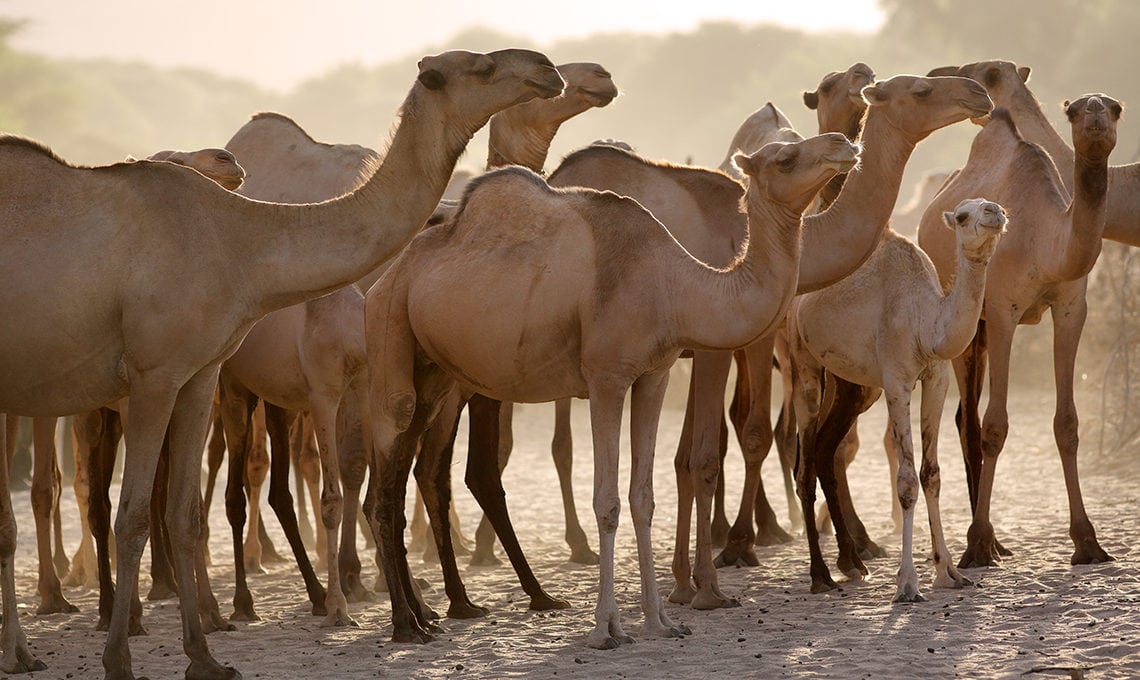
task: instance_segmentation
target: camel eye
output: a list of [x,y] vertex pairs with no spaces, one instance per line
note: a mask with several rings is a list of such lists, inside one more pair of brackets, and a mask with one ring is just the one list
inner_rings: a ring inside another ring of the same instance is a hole
[[957,223],[961,225],[961,224],[965,224],[969,216],[967,212],[962,212],[956,214],[955,218]]
[[922,99],[928,98],[932,91],[931,86],[927,86],[914,92],[914,96],[917,98]]
[[996,68],[990,68],[986,70],[985,79],[985,84],[991,87],[997,85],[1000,79],[1000,71]]

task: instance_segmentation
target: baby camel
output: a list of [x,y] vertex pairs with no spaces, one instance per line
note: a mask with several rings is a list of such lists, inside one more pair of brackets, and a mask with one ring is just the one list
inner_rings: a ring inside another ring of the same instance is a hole
[[600,590],[589,646],[609,649],[631,640],[622,629],[614,591],[614,543],[620,511],[617,477],[622,404],[632,386],[632,467],[630,501],[638,547],[646,636],[681,635],[689,631],[665,615],[657,588],[650,537],[653,510],[652,465],[658,421],[669,369],[683,348],[726,349],[745,345],[772,328],[793,295],[798,271],[803,211],[832,174],[854,166],[857,149],[838,133],[796,143],[767,145],[752,157],[739,157],[752,182],[747,203],[753,241],[744,256],[728,269],[716,270],[692,258],[654,217],[632,199],[587,189],[554,190],[530,171],[514,168],[489,173],[471,184],[454,219],[417,237],[365,299],[374,434],[381,467],[377,515],[391,597],[395,641],[431,640],[410,576],[403,543],[405,482],[422,435],[454,388],[514,402],[543,402],[571,396],[590,398],[595,463],[594,508],[600,535]]
[[[828,501],[841,547],[841,567],[856,577],[861,564],[838,504],[835,463],[836,448],[858,415],[884,391],[887,396],[891,438],[899,454],[898,497],[903,510],[902,560],[895,601],[921,601],[912,554],[913,518],[919,478],[915,473],[910,411],[911,394],[917,382],[922,382],[921,412],[922,466],[921,475],[934,547],[936,586],[960,586],[967,582],[953,569],[943,535],[938,505],[939,483],[937,440],[941,414],[949,381],[949,362],[970,343],[980,314],[988,264],[1007,219],[1001,206],[978,198],[961,202],[953,213],[944,213],[945,224],[957,232],[957,272],[953,288],[944,295],[931,260],[911,241],[889,230],[869,261],[847,279],[798,299],[789,319],[798,422],[802,424],[798,479],[811,557],[812,593],[836,587],[822,558],[813,513],[817,469]],[[829,413],[822,405],[821,368],[832,374],[838,383]]]

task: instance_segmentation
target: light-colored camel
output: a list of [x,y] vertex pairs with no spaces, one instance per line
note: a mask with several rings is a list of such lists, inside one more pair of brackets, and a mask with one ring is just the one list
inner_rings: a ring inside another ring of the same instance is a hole
[[[1032,69],[1008,61],[993,60],[934,69],[931,75],[959,75],[975,79],[986,87],[996,105],[1007,108],[1024,139],[1043,147],[1056,162],[1063,184],[1071,196],[1074,190],[1074,150],[1057,131],[1046,117],[1039,102],[1027,86]],[[1140,162],[1121,165],[1110,165],[1108,171],[1109,189],[1105,214],[1104,238],[1133,246],[1140,246]]]
[[[770,375],[760,378],[758,382],[745,379],[750,375],[749,360],[760,361],[767,367],[774,351],[785,344],[785,334],[782,330],[750,351],[736,351],[737,379],[729,411],[738,440],[760,450],[748,456],[763,461],[771,447],[773,432],[769,414]],[[721,553],[716,560],[718,565],[752,563],[751,555],[739,553],[737,546],[750,539],[754,544],[765,545],[790,541],[791,537],[781,527],[767,498],[758,469],[746,481],[736,521],[730,530],[723,509],[723,474],[719,476],[714,508],[713,545],[727,545],[729,532],[733,535],[734,546]],[[815,90],[802,93],[805,106],[817,112],[818,132],[840,132],[853,142],[858,140],[862,131],[867,104],[862,95],[862,89],[874,82],[874,72],[867,64],[858,62],[841,72],[832,72],[823,77]],[[786,445],[778,447],[789,517],[794,528],[802,523],[793,481],[795,449]],[[818,213],[833,204],[846,180],[846,173],[834,177],[821,192],[809,213]],[[790,400],[790,376],[785,373],[783,382],[785,399],[779,422],[785,432],[795,431]],[[755,517],[755,532],[749,527]]]
[[[366,598],[355,548],[355,522],[359,505],[359,491],[368,459],[363,420],[364,339],[362,281],[325,297],[271,313],[252,329],[237,352],[222,365],[221,379],[227,436],[242,451],[249,411],[258,398],[287,410],[308,412],[312,416],[322,463],[322,518],[327,540],[321,548],[330,572],[326,625],[349,624],[345,600],[334,591],[342,590],[355,600]],[[521,103],[491,117],[489,164],[511,159],[540,170],[555,132],[564,121],[592,107],[608,104],[618,93],[608,73],[598,64],[574,63],[557,66],[568,85],[561,96]],[[260,117],[254,119],[236,134],[227,146],[238,151],[251,167],[273,157],[281,170],[281,141],[266,137]],[[269,121],[272,128],[291,127],[294,131],[286,136],[295,155],[303,155],[314,163],[328,150],[351,158],[351,151],[314,143],[295,124],[288,126],[280,115]],[[313,192],[305,172],[279,179],[296,189],[261,185],[266,192],[285,202],[300,202]],[[287,483],[285,447],[274,447],[275,459],[281,457],[282,473],[271,481],[270,501],[279,514],[292,512]],[[235,618],[255,618],[242,567],[235,596]],[[232,484],[227,493],[227,511],[237,526],[245,510],[240,487]],[[329,524],[329,487],[340,489],[343,480],[343,523]],[[453,600],[451,615],[472,615],[465,596]],[[231,456],[231,479],[240,476],[241,456]],[[311,596],[327,597],[306,579]],[[296,552],[300,550],[300,536],[289,538]],[[343,529],[338,549],[336,525]],[[295,526],[295,520],[286,518],[282,525]],[[298,562],[308,562],[300,551]]]
[[[823,560],[813,516],[817,470],[830,506],[840,546],[841,567],[858,579],[865,571],[845,526],[845,513],[838,507],[835,456],[839,443],[859,414],[885,392],[887,399],[890,435],[899,456],[897,495],[903,510],[902,552],[895,601],[921,601],[913,558],[913,523],[919,483],[915,468],[910,406],[913,389],[921,382],[922,489],[925,496],[933,545],[937,587],[960,587],[968,582],[953,568],[943,535],[939,507],[938,431],[949,379],[949,362],[969,344],[976,329],[986,285],[986,269],[1007,219],[1000,205],[980,199],[970,199],[944,214],[945,225],[956,234],[956,275],[952,289],[944,294],[931,260],[911,241],[889,230],[870,259],[852,275],[830,287],[797,298],[789,318],[796,396],[797,421],[801,424],[801,454],[798,478],[811,555],[812,593],[836,587]],[[829,407],[822,406],[824,370],[837,384]]]
[[[555,96],[563,83],[546,56],[527,50],[506,50],[487,54],[454,51],[422,59],[385,160],[355,192],[339,200],[314,205],[292,206],[252,201],[230,193],[204,177],[163,163],[130,163],[94,169],[70,166],[42,146],[21,138],[0,137],[0,219],[7,247],[0,253],[0,309],[9,321],[0,331],[0,411],[38,416],[73,414],[131,396],[125,420],[128,449],[116,526],[119,586],[102,663],[109,678],[132,677],[127,631],[130,598],[147,534],[149,503],[161,444],[169,426],[171,448],[168,523],[174,545],[183,627],[183,646],[191,660],[187,676],[209,678],[237,677],[211,657],[195,611],[194,546],[198,537],[201,458],[220,364],[257,320],[273,310],[330,292],[359,278],[403,247],[434,209],[466,141],[496,111],[537,96]],[[8,541],[0,548],[0,572],[4,594],[3,670],[25,670],[40,665],[29,650],[16,613],[12,564],[16,526],[5,488],[0,515]],[[96,267],[81,253],[103,253]],[[172,197],[191,210],[170,210]]]
[[[829,286],[853,272],[870,257],[888,224],[907,161],[918,143],[934,131],[951,124],[987,113],[992,106],[983,88],[969,78],[946,79],[899,75],[863,89],[868,106],[862,137],[864,152],[860,168],[850,173],[838,198],[826,211],[804,219],[804,245],[796,294],[802,294]],[[690,582],[687,555],[687,500],[682,497],[678,522],[678,539],[674,562],[675,587],[670,599],[682,602],[692,600],[702,607],[730,606],[735,602],[718,591],[710,550],[702,547],[700,514],[706,480],[715,480],[718,475],[706,473],[707,465],[716,465],[715,449],[719,427],[721,399],[696,399],[692,445],[686,448],[684,436],[678,454],[679,482],[683,491],[686,470],[697,485],[698,527],[696,558],[696,587]],[[773,440],[769,404],[773,339],[745,347],[749,394],[754,395],[741,428],[745,459],[745,483],[740,515],[730,531],[728,543],[714,563],[757,565],[751,517],[759,483],[760,466]],[[723,394],[730,359],[713,355],[695,357],[694,374],[703,382],[692,389],[710,395]]]
[[803,138],[794,130],[793,125],[782,111],[770,102],[766,104],[749,115],[741,124],[731,140],[727,153],[717,168],[737,180],[745,180],[744,175],[731,159],[738,153],[752,153],[772,141],[791,142],[798,141]]
[[[964,196],[983,192],[1004,205],[1014,219],[1008,236],[1003,239],[991,263],[982,320],[975,341],[954,363],[963,403],[963,438],[973,517],[960,567],[990,565],[1001,559],[989,517],[995,467],[1009,428],[1007,408],[1010,352],[1016,325],[1038,323],[1047,309],[1052,311],[1056,400],[1054,433],[1064,472],[1070,511],[1070,534],[1075,546],[1072,564],[1096,562],[1112,559],[1100,546],[1083,504],[1077,468],[1078,420],[1073,394],[1073,381],[1077,348],[1087,311],[1087,276],[1100,253],[1109,197],[1108,157],[1116,142],[1116,127],[1122,108],[1116,100],[1100,94],[1083,96],[1065,105],[1076,153],[1074,164],[1074,191],[1071,201],[1054,163],[1041,147],[1024,141],[1006,110],[994,115],[975,139],[966,166],[947,184],[924,214],[919,231],[919,244],[932,258],[945,287],[953,278],[946,235],[934,221],[934,212]],[[976,415],[987,354],[989,359],[989,400],[979,429]]]
[[[371,395],[378,454],[382,462],[378,511],[396,640],[424,641],[430,638],[402,547],[404,487],[422,432],[438,414],[441,400],[456,392],[478,392],[499,400],[541,402],[573,396],[590,398],[595,460],[594,508],[600,535],[600,589],[590,647],[610,648],[631,640],[622,629],[614,591],[614,543],[620,508],[616,478],[622,403],[632,385],[631,437],[633,454],[630,501],[638,547],[645,636],[680,635],[688,631],[665,615],[657,589],[650,536],[653,503],[652,470],[657,424],[670,366],[684,347],[709,350],[742,346],[770,329],[795,291],[803,211],[826,180],[856,163],[856,148],[837,134],[791,144],[771,144],[739,162],[752,179],[747,204],[753,242],[729,269],[715,269],[693,258],[657,220],[632,199],[587,189],[552,189],[533,173],[514,168],[489,173],[471,184],[456,218],[417,237],[366,299]],[[692,168],[693,176],[706,174],[718,181],[725,176]],[[445,303],[450,314],[434,312]]]

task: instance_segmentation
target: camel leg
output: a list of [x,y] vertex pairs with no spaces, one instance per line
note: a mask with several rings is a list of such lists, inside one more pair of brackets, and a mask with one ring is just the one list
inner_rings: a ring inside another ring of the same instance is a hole
[[73,605],[63,596],[60,581],[53,562],[51,532],[53,515],[58,503],[58,497],[54,489],[58,471],[56,460],[55,433],[57,418],[33,418],[33,428],[34,448],[31,499],[36,528],[36,537],[39,568],[38,588],[40,597],[40,604],[36,611],[37,615],[78,612],[78,608]]
[[711,509],[719,469],[718,444],[724,409],[724,391],[733,355],[728,352],[694,352],[693,365],[694,387],[693,437],[688,466],[695,494],[697,519],[694,575],[697,591],[690,604],[693,608],[700,609],[739,606],[739,601],[724,595],[719,588],[717,575],[712,556]]
[[578,516],[573,491],[573,444],[571,422],[572,399],[567,398],[555,401],[555,417],[554,432],[551,444],[551,451],[559,481],[564,514],[565,530],[565,539],[571,550],[570,561],[581,564],[592,565],[598,564],[599,557],[591,548]]
[[[17,526],[12,504],[9,486],[8,466],[4,464],[0,470],[0,585],[3,621],[0,631],[0,671],[7,673],[23,673],[47,669],[47,665],[32,656],[25,635],[20,624],[16,598],[14,558],[17,542]],[[0,425],[0,436],[5,439],[0,445],[7,446],[7,422]],[[0,421],[15,417],[0,415]]]
[[926,601],[919,591],[913,556],[913,529],[914,507],[917,500],[919,480],[915,469],[910,418],[911,386],[888,384],[884,386],[892,437],[899,455],[898,494],[903,513],[903,526],[900,568],[898,574],[896,593],[892,602],[919,602]]
[[730,526],[728,522],[725,501],[725,477],[723,473],[724,461],[727,455],[728,435],[728,424],[722,407],[721,411],[718,415],[719,421],[719,437],[717,441],[718,463],[718,472],[712,498],[711,521],[711,533],[712,547],[720,548],[725,546]]
[[325,542],[321,547],[327,572],[326,599],[326,616],[321,625],[326,627],[357,625],[347,612],[347,601],[341,589],[338,560],[340,524],[343,516],[343,505],[340,478],[338,441],[336,428],[341,395],[315,394],[310,399],[312,416],[320,459],[322,485],[320,518],[325,530]]
[[73,418],[73,425],[75,472],[73,479],[73,487],[81,523],[81,541],[71,561],[71,567],[62,584],[67,587],[77,587],[94,588],[98,586],[97,565],[91,527],[88,517],[90,502],[90,490],[89,465],[90,449],[94,444],[88,441],[78,418]]
[[62,483],[61,464],[75,456],[71,445],[71,417],[61,418],[62,428],[56,428],[57,436],[61,437],[57,448],[58,458],[53,455],[53,473],[52,550],[54,567],[58,578],[63,578],[69,571],[70,564],[63,544],[61,507]]
[[[470,600],[458,570],[452,539],[448,508],[451,504],[450,466],[453,454],[453,446],[463,401],[457,389],[451,389],[448,394],[433,425],[425,433],[414,469],[415,477],[424,503],[444,578],[445,590],[450,602],[447,614],[448,618],[473,618],[486,616],[490,609],[476,605]],[[473,421],[477,418],[489,420],[496,433],[498,428],[498,402],[494,402],[496,408],[479,413],[475,408],[469,409],[469,416]],[[497,440],[490,441],[492,456],[496,456]],[[492,463],[492,469],[497,468],[497,463]]]
[[[839,444],[839,450],[835,460],[835,472],[838,488],[838,496],[845,526],[861,559],[865,560],[886,557],[888,552],[872,540],[854,505],[847,477],[847,469],[858,453],[859,443],[857,428],[857,417],[876,401],[881,393],[878,389],[864,388],[855,398],[862,401],[855,405],[856,410],[850,427]],[[891,488],[895,490],[893,482]]]
[[821,371],[817,368],[812,369],[796,366],[793,370],[796,417],[797,423],[801,423],[799,439],[799,451],[797,473],[797,488],[800,498],[806,536],[808,541],[810,561],[811,593],[820,593],[835,589],[839,586],[832,578],[820,549],[818,528],[814,517],[817,479],[817,466],[816,441],[821,410],[823,410],[822,397]]
[[[209,603],[212,597],[204,600],[199,597],[199,585],[196,573],[196,557],[202,538],[200,527],[203,499],[201,493],[201,472],[202,454],[211,419],[212,397],[218,382],[218,366],[212,366],[199,371],[179,390],[169,421],[169,437],[170,459],[166,523],[170,538],[178,586],[182,625],[183,648],[191,663],[185,673],[187,678],[218,680],[240,678],[239,672],[216,661],[209,652],[201,620],[201,605]],[[128,504],[139,490],[129,486],[124,474],[123,493],[127,494]],[[120,552],[120,583],[123,582],[123,556]],[[128,427],[138,427],[138,421],[129,419]],[[129,418],[135,416],[137,407],[132,405]],[[121,507],[117,522],[121,522],[125,509]],[[115,633],[114,618],[108,644]],[[132,575],[137,577],[137,560]],[[208,591],[208,582],[200,585]],[[199,553],[198,564],[204,564]]]
[[[372,596],[361,580],[361,564],[357,550],[357,527],[360,514],[360,494],[371,453],[365,429],[366,395],[363,375],[357,382],[349,386],[338,414],[339,463],[343,498],[343,513],[337,565],[340,576],[342,590],[348,602],[370,601]],[[364,535],[370,535],[371,530],[365,526]]]
[[177,584],[173,564],[173,556],[169,536],[165,522],[167,489],[169,481],[169,450],[168,441],[164,440],[159,459],[150,507],[151,534],[149,544],[151,556],[151,574],[152,586],[146,597],[150,601],[169,599],[177,596]]
[[[496,458],[495,464],[498,469],[500,479],[513,447],[505,445],[502,439],[504,424],[511,423],[512,432],[508,435],[513,445],[513,419],[503,414],[504,409],[500,406],[482,409],[478,414],[472,414],[468,404],[469,431],[480,430],[486,433],[495,432],[493,441]],[[489,517],[484,512],[475,533],[475,549],[470,561],[470,566],[497,566],[502,563],[495,553],[496,533]],[[495,417],[497,421],[494,425],[481,419]],[[485,457],[485,452],[480,452],[480,458]],[[469,443],[469,461],[472,455]],[[479,475],[485,474],[483,470],[479,470]],[[472,469],[469,462],[468,469]]]
[[884,431],[883,444],[888,464],[889,471],[892,505],[892,521],[895,534],[901,534],[902,528],[902,510],[898,500],[897,491],[898,455],[889,427]]
[[990,507],[996,464],[1007,436],[1009,423],[1007,409],[1008,395],[1009,361],[1014,329],[1014,322],[999,318],[988,318],[985,327],[989,360],[989,398],[981,429],[981,466],[977,492],[977,499],[972,521],[967,533],[967,547],[958,564],[959,568],[965,568],[996,565],[1001,559],[990,518]]
[[[318,521],[320,514],[320,461],[314,435],[311,415],[304,411],[299,417],[299,427],[301,428],[298,461],[300,471],[305,483],[314,518],[316,546],[325,545],[324,527],[322,522]],[[318,554],[318,566],[320,566],[321,550],[315,550]]]
[[244,471],[245,488],[248,505],[248,518],[243,549],[246,573],[264,574],[268,572],[262,567],[261,522],[260,504],[263,486],[268,474],[269,466],[269,456],[265,440],[264,411],[263,402],[259,402],[250,419],[250,433]]
[[667,368],[658,372],[643,375],[633,383],[631,391],[630,427],[631,431],[631,473],[628,499],[637,543],[641,590],[641,602],[644,615],[644,621],[641,631],[643,637],[680,637],[692,633],[687,626],[675,623],[666,613],[657,587],[652,540],[652,522],[654,509],[653,466],[658,426],[669,375]]
[[[223,425],[216,395],[214,412],[212,416],[211,432],[207,444],[207,477],[204,500],[203,527],[208,545],[209,529],[208,517],[213,498],[218,472],[225,459],[226,445]],[[210,562],[210,555],[208,550],[205,555],[208,565]]]
[[794,384],[791,367],[791,361],[787,329],[781,328],[774,336],[774,351],[773,368],[779,372],[781,377],[781,407],[774,430],[774,437],[780,462],[788,510],[789,521],[793,531],[803,530],[803,519],[794,479],[799,447],[793,392]]
[[[306,490],[307,479],[301,468],[301,452],[303,444],[303,436],[305,431],[303,423],[303,412],[295,412],[289,426],[289,448],[291,467],[294,474],[293,481],[294,485],[293,494],[296,500],[299,531],[306,549],[313,549],[315,539],[312,525],[310,524]],[[319,477],[319,465],[315,471]],[[320,484],[318,479],[315,484]]]
[[946,543],[940,515],[940,469],[938,461],[938,438],[945,399],[949,383],[949,369],[945,363],[939,363],[930,375],[923,379],[920,410],[921,436],[923,457],[919,477],[925,498],[932,541],[934,563],[936,574],[934,584],[935,588],[960,588],[966,585],[972,585],[971,581],[960,575],[952,563]]
[[696,376],[694,372],[690,377],[689,389],[683,423],[674,460],[678,503],[674,553],[671,568],[674,579],[674,586],[668,598],[670,602],[688,605],[696,594],[689,556],[690,532],[694,499],[694,490],[689,463],[693,445],[693,423],[695,403],[694,397]]
[[261,619],[254,610],[252,595],[248,587],[245,569],[243,533],[246,519],[246,500],[244,490],[246,463],[250,441],[252,415],[258,398],[234,380],[229,379],[223,372],[219,387],[220,394],[219,405],[224,427],[228,453],[228,469],[225,493],[226,516],[230,525],[234,556],[235,584],[233,603],[234,611],[229,617],[231,621],[255,621]]
[[289,422],[296,419],[292,413],[264,401],[265,427],[271,444],[269,480],[270,484],[268,501],[286,536],[303,579],[311,605],[311,615],[323,617],[326,613],[326,591],[318,579],[303,544],[295,513],[293,499],[289,490],[290,443],[288,433]]
[[867,397],[868,388],[843,380],[831,374],[826,375],[834,395],[826,415],[818,422],[815,445],[817,471],[833,520],[839,551],[837,565],[841,572],[850,579],[859,579],[868,574],[856,544],[852,523],[857,523],[865,536],[866,531],[854,513],[853,505],[849,511],[844,505],[843,493],[848,493],[846,503],[850,503],[846,480],[846,466],[839,456],[843,443],[853,427]]
[[497,418],[498,403],[481,395],[473,395],[468,404],[471,432],[466,482],[492,525],[515,571],[524,590],[531,598],[529,608],[533,610],[546,610],[569,608],[569,603],[563,599],[552,597],[544,591],[534,574],[519,544],[507,509],[500,471],[496,465],[492,465],[491,456],[496,455],[498,435],[494,430],[502,421]]
[[965,351],[952,361],[959,389],[960,401],[955,416],[965,467],[972,514],[977,507],[978,486],[982,472],[983,445],[980,412],[980,402],[987,360],[987,328],[985,320],[979,320],[978,328],[972,341]]
[[1054,324],[1054,362],[1056,393],[1056,410],[1054,420],[1054,435],[1061,459],[1067,493],[1070,516],[1069,533],[1075,549],[1070,561],[1072,565],[1106,562],[1114,559],[1099,545],[1094,528],[1086,513],[1080,488],[1077,456],[1078,452],[1078,419],[1074,397],[1074,372],[1078,345],[1087,313],[1087,303],[1083,291],[1062,307],[1054,306],[1051,312]]
[[589,384],[589,389],[594,455],[594,483],[593,506],[599,533],[599,588],[595,614],[595,626],[587,638],[587,645],[596,649],[612,649],[634,640],[623,631],[620,619],[620,611],[616,602],[614,575],[615,538],[620,516],[621,503],[618,490],[618,476],[620,449],[620,433],[625,387]]

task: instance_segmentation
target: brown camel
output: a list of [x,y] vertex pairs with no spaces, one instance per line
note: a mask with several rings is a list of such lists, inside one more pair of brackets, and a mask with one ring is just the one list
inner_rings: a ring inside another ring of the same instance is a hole
[[[355,521],[359,506],[359,491],[369,457],[363,422],[364,335],[362,286],[371,284],[361,281],[327,296],[275,312],[255,325],[236,353],[223,364],[221,374],[223,418],[236,451],[243,451],[249,413],[258,398],[280,409],[311,414],[322,462],[322,516],[327,542],[320,547],[330,571],[326,625],[350,625],[345,595],[364,600],[368,594],[360,580],[360,564],[355,551]],[[489,164],[511,158],[540,170],[555,132],[564,121],[592,107],[608,104],[618,93],[609,75],[599,64],[573,63],[557,66],[568,85],[559,97],[530,101],[506,109],[491,117]],[[227,147],[240,149],[249,164],[281,153],[280,142],[259,136],[260,121],[256,118],[236,134]],[[270,501],[280,517],[293,511],[287,484],[287,447],[274,445],[274,465],[279,458],[281,473],[271,478]],[[278,181],[296,186],[295,190],[261,184],[266,193],[286,202],[302,201],[312,189],[304,172],[282,178]],[[234,528],[236,561],[244,509],[242,488],[232,482],[227,491],[227,510]],[[239,568],[234,618],[255,618],[243,568]],[[340,151],[336,146],[297,142],[297,126],[289,137],[294,154],[317,160],[328,149]],[[299,534],[285,529],[300,563],[307,564]],[[343,525],[339,513],[330,516],[331,486],[343,499]],[[242,456],[230,454],[231,480],[241,481]],[[325,593],[306,575],[310,595],[325,605]],[[466,597],[457,597],[452,615],[469,614]],[[286,515],[282,526],[296,527],[296,521]],[[280,434],[274,441],[285,440],[283,425],[277,424]],[[271,122],[276,129],[283,125],[279,115]],[[336,534],[338,524],[343,531],[338,549]]]
[[[227,678],[239,675],[212,658],[195,611],[194,547],[198,538],[201,459],[220,362],[234,350],[255,321],[274,310],[330,292],[359,278],[403,247],[433,211],[467,139],[496,111],[534,97],[559,94],[563,82],[545,55],[526,50],[505,50],[488,54],[454,51],[422,59],[386,159],[353,194],[318,205],[290,206],[252,201],[226,191],[210,180],[160,162],[128,163],[102,168],[80,168],[65,163],[44,146],[20,138],[0,136],[0,220],[8,246],[1,254],[0,308],[9,321],[0,332],[0,412],[59,417],[132,397],[125,425],[128,449],[116,526],[119,586],[102,663],[109,678],[132,677],[127,635],[130,600],[147,531],[150,496],[162,442],[169,425],[171,450],[167,518],[174,548],[189,678]],[[15,613],[12,540],[0,547],[0,571],[4,595],[3,670],[15,671],[36,667]],[[0,515],[6,537],[15,538],[14,515],[5,489]],[[105,254],[98,268],[76,258],[93,250]],[[170,210],[172,196],[193,210]]]
[[[754,347],[736,352],[737,380],[729,410],[738,442],[747,443],[750,458],[759,457],[761,466],[771,446],[773,431],[769,413],[771,384],[770,372],[765,371],[775,349],[783,344],[783,333],[779,332]],[[859,61],[843,72],[832,72],[825,76],[814,91],[803,93],[803,101],[807,107],[817,112],[819,133],[840,132],[853,142],[858,140],[862,132],[867,106],[861,90],[874,82],[873,69]],[[751,536],[754,544],[768,545],[790,541],[791,537],[780,526],[768,500],[757,468],[752,476],[747,476],[737,517],[731,530],[724,515],[723,500],[724,476],[719,476],[714,504],[713,545],[725,546],[730,530],[735,542],[742,542]],[[793,528],[802,523],[792,477],[796,451],[788,445],[786,434],[779,452],[789,516]],[[810,212],[816,213],[828,208],[839,194],[848,175],[836,175],[821,192]],[[785,432],[794,432],[794,420],[789,396],[790,375],[784,374],[785,401],[779,422]],[[749,563],[751,558],[731,547],[716,558],[717,565]],[[756,366],[755,374],[749,368],[749,360],[763,363]],[[754,532],[751,526],[754,515],[756,524]],[[690,441],[683,433],[682,442]]]
[[[996,105],[1007,108],[1024,139],[1041,146],[1047,151],[1057,165],[1063,184],[1071,195],[1074,190],[1074,175],[1070,170],[1074,165],[1075,158],[1074,151],[1050,123],[1036,98],[1027,86],[1031,71],[1030,67],[1019,67],[1013,62],[995,60],[935,69],[931,75],[959,75],[977,80],[986,87]],[[1123,165],[1110,165],[1108,171],[1109,190],[1105,214],[1104,238],[1133,246],[1140,246],[1140,162]]]
[[[804,219],[805,240],[796,294],[819,290],[854,272],[873,252],[889,222],[907,160],[919,142],[934,131],[951,124],[987,113],[992,106],[983,88],[969,78],[941,79],[902,75],[865,87],[863,92],[868,105],[862,137],[864,152],[860,168],[849,174],[842,193],[826,211]],[[751,517],[759,482],[759,467],[773,439],[767,397],[770,392],[772,345],[770,341],[745,348],[749,391],[755,403],[746,410],[743,441],[756,442],[745,450],[745,490],[740,513],[715,564],[757,565]],[[709,398],[695,400],[700,412],[694,414],[693,445],[686,449],[684,436],[678,457],[688,456],[688,463],[677,466],[681,473],[690,469],[693,479],[704,479],[703,466],[715,461],[714,454],[702,448],[715,442],[721,401],[714,396],[723,393],[729,362],[725,357],[696,357],[693,373],[706,382]],[[673,558],[676,581],[673,599],[683,601],[692,594],[683,553]],[[697,595],[708,588],[705,583],[715,583],[715,576],[700,578],[704,554],[698,533],[697,562]],[[717,593],[700,600],[702,606],[732,605],[732,601]],[[688,519],[679,516],[681,531]],[[697,373],[707,369],[709,378]]]
[[[900,459],[896,493],[903,509],[902,555],[894,601],[921,601],[913,558],[913,521],[920,478],[915,472],[910,402],[915,386],[921,381],[922,488],[925,496],[934,549],[935,587],[958,587],[970,583],[954,570],[944,539],[939,510],[938,432],[949,379],[949,362],[971,342],[982,306],[987,267],[1007,220],[1002,207],[982,199],[963,200],[952,213],[944,213],[945,224],[956,233],[956,273],[952,290],[944,294],[931,260],[911,241],[888,229],[872,257],[852,275],[830,287],[796,298],[788,323],[794,356],[797,420],[802,425],[798,478],[811,556],[812,593],[836,588],[821,554],[813,515],[817,470],[831,509],[840,546],[840,566],[850,577],[859,578],[866,572],[845,525],[846,514],[838,505],[835,452],[857,416],[885,392],[887,399],[890,435]],[[822,407],[824,371],[837,383],[829,408]]]
[[[1076,152],[1074,163],[1074,191],[1071,201],[1054,163],[1041,147],[1023,140],[1007,111],[994,115],[974,140],[966,166],[945,186],[923,216],[918,241],[934,262],[945,287],[954,276],[945,232],[934,221],[936,211],[963,197],[984,191],[1007,208],[1014,217],[1008,236],[1003,239],[991,263],[982,319],[975,340],[953,364],[963,399],[961,428],[973,517],[960,567],[992,565],[1001,559],[989,517],[996,462],[1009,429],[1007,407],[1011,343],[1017,324],[1038,324],[1047,308],[1053,316],[1056,401],[1054,433],[1063,466],[1070,510],[1070,534],[1075,546],[1072,564],[1096,562],[1112,559],[1100,546],[1083,504],[1077,469],[1078,420],[1072,391],[1076,352],[1087,311],[1086,296],[1087,276],[1100,253],[1108,202],[1108,157],[1116,142],[1116,128],[1122,109],[1117,100],[1095,93],[1064,103]],[[989,400],[979,428],[977,412],[988,355]]]
[[[633,460],[630,500],[638,546],[646,636],[681,635],[688,631],[664,614],[656,584],[650,538],[653,499],[651,476],[657,424],[669,368],[683,348],[717,349],[741,346],[768,331],[791,297],[797,272],[802,212],[826,180],[856,163],[856,149],[838,134],[791,144],[771,144],[739,162],[752,179],[747,204],[754,242],[729,269],[715,269],[695,260],[657,220],[632,199],[587,189],[552,189],[535,174],[516,168],[492,172],[471,183],[456,218],[417,237],[365,300],[375,445],[382,462],[378,513],[392,604],[395,641],[429,640],[423,606],[412,587],[402,544],[404,488],[420,437],[439,412],[440,402],[456,392],[478,392],[499,400],[539,402],[574,396],[589,397],[594,435],[595,475],[594,507],[600,534],[600,591],[590,646],[607,649],[632,640],[623,632],[614,592],[614,542],[620,507],[617,486],[617,459],[623,398],[632,385],[631,435]],[[454,311],[446,316],[432,313],[440,303]]]

